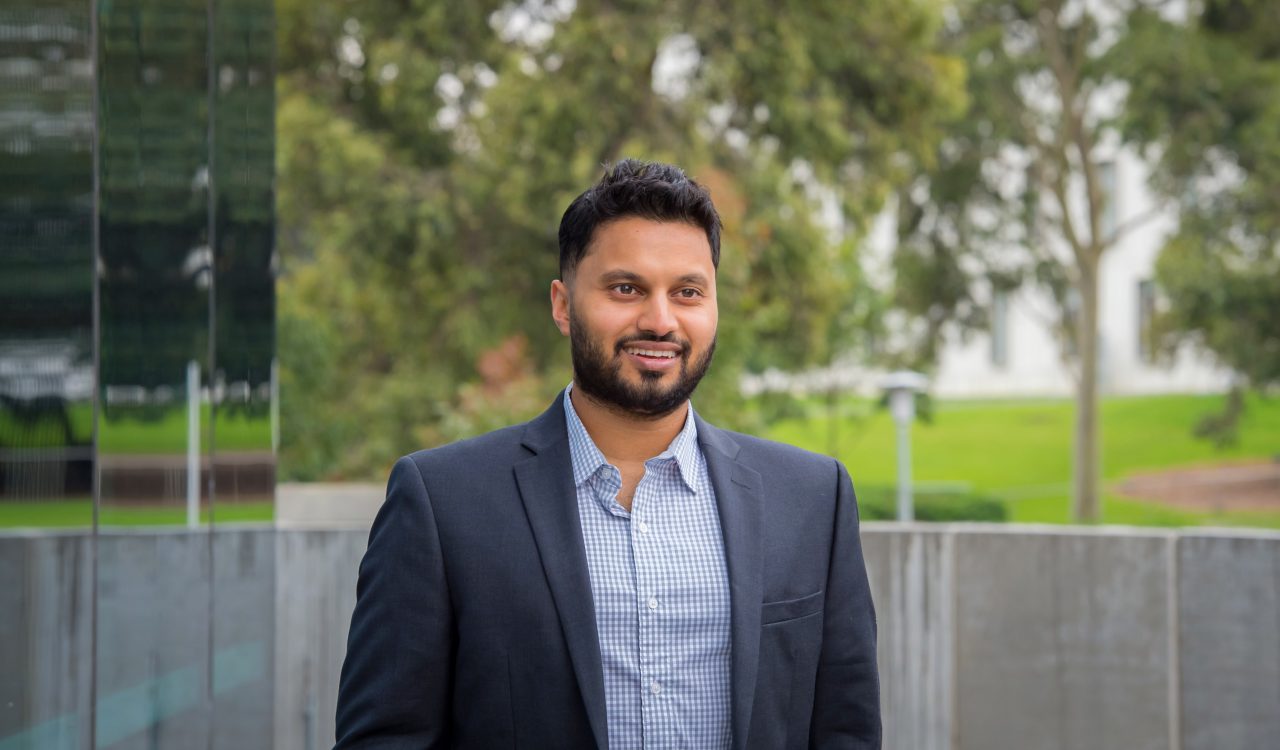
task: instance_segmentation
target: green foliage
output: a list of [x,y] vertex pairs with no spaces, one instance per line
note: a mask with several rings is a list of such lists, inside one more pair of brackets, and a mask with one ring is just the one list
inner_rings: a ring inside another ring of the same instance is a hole
[[[1180,208],[1180,225],[1159,256],[1156,277],[1169,305],[1158,325],[1164,330],[1167,351],[1188,340],[1206,348],[1242,378],[1237,387],[1250,385],[1263,389],[1280,384],[1280,198],[1280,54],[1275,30],[1280,23],[1280,3],[1275,0],[1212,0],[1196,6],[1187,23],[1166,21],[1155,13],[1136,14],[1131,25],[1134,54],[1126,58],[1127,74],[1134,83],[1125,122],[1127,137],[1146,148],[1156,163],[1154,186]],[[1221,444],[1233,442],[1240,412],[1238,398],[1231,398],[1222,412],[1196,424],[1196,432]]]
[[1160,324],[1173,338],[1173,343],[1190,335],[1249,382],[1263,388],[1280,382],[1280,255],[1245,257],[1239,247],[1219,236],[1206,236],[1183,221],[1184,229],[1166,244],[1156,265],[1157,279],[1169,305]]
[[[1200,30],[1161,20],[1172,6],[1140,0],[1088,3],[1059,0],[967,0],[958,3],[949,46],[968,63],[969,113],[940,145],[934,164],[901,192],[896,302],[920,322],[900,359],[921,369],[935,364],[939,340],[948,329],[965,333],[985,328],[987,300],[1022,283],[1034,284],[1055,302],[1052,329],[1076,382],[1075,505],[1081,520],[1095,520],[1099,506],[1097,424],[1100,301],[1106,254],[1159,211],[1145,208],[1112,222],[1106,159],[1124,139],[1151,144],[1162,189],[1183,201],[1182,222],[1191,255],[1161,264],[1161,281],[1195,281],[1191,288],[1169,289],[1182,298],[1215,293],[1236,302],[1210,308],[1205,320],[1169,319],[1169,327],[1205,340],[1213,351],[1240,350],[1274,337],[1274,304],[1259,300],[1253,277],[1266,277],[1272,298],[1279,294],[1274,259],[1278,224],[1276,181],[1256,189],[1233,178],[1232,171],[1280,176],[1277,81],[1274,34],[1258,33],[1280,17],[1276,0],[1216,0],[1188,6],[1222,37],[1214,40]],[[1222,327],[1237,302],[1249,308],[1229,343],[1214,340],[1205,327]],[[1240,275],[1204,273],[1215,262]],[[1242,229],[1241,218],[1268,217],[1251,229]],[[1260,247],[1271,261],[1257,264]],[[1274,345],[1261,359],[1274,359]],[[1235,258],[1221,249],[1232,244]]]
[[[378,477],[397,455],[531,416],[569,379],[567,346],[548,319],[548,284],[557,273],[556,227],[568,201],[599,178],[602,164],[624,156],[677,162],[710,188],[725,221],[719,287],[721,322],[717,360],[697,396],[699,411],[731,426],[752,427],[736,387],[743,369],[823,364],[868,336],[883,305],[858,272],[857,258],[870,218],[913,164],[930,157],[944,126],[959,110],[963,64],[936,49],[942,14],[936,5],[878,0],[854,5],[833,0],[806,4],[634,2],[417,3],[283,0],[278,5],[278,195],[282,273],[279,286],[283,478]],[[684,59],[683,69],[665,73],[669,61]]]
[[1117,28],[1143,5],[1129,0],[1098,6],[1039,0],[966,0],[955,5],[955,16],[944,47],[967,62],[966,111],[940,142],[934,160],[899,192],[899,243],[894,256],[895,304],[923,323],[899,359],[919,368],[935,367],[942,336],[948,327],[966,334],[988,326],[987,304],[994,291],[1008,291],[1024,283],[1038,286],[1057,303],[1055,332],[1064,342],[1093,336],[1091,331],[1075,329],[1082,322],[1070,298],[1097,285],[1100,257],[1123,236],[1123,230],[1104,231],[1102,217],[1105,210],[1099,145],[1117,135],[1117,122],[1102,111],[1124,79],[1121,61],[1131,49],[1117,42]]
[[[1009,516],[1005,503],[997,498],[983,495],[959,492],[925,492],[918,488],[913,493],[913,511],[915,520],[933,522],[1005,522]],[[897,520],[896,488],[881,486],[865,486],[857,489],[860,518],[865,521],[882,520]]]

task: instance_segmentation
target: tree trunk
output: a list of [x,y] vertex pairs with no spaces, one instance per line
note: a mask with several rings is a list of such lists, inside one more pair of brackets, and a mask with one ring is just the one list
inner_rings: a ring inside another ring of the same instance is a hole
[[1073,472],[1073,521],[1080,523],[1097,523],[1100,519],[1100,460],[1098,420],[1098,324],[1099,259],[1095,258],[1091,268],[1082,268],[1079,289],[1081,305],[1075,331],[1080,368],[1077,390]]

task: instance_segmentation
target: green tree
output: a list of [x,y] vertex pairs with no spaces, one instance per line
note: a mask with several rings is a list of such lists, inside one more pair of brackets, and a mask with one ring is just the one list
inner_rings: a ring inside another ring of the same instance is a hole
[[1073,517],[1082,522],[1099,520],[1098,311],[1103,256],[1146,216],[1118,225],[1111,223],[1105,161],[1120,139],[1115,101],[1123,101],[1122,58],[1132,50],[1116,43],[1137,4],[1125,2],[1098,4],[1048,0],[964,0],[956,4],[949,46],[968,63],[969,112],[940,144],[935,167],[923,173],[900,194],[900,242],[895,256],[898,304],[924,321],[907,358],[926,365],[936,358],[938,342],[949,322],[968,330],[985,324],[984,293],[1030,282],[1047,291],[1056,304],[1061,351],[1076,384],[1076,415],[1073,459]]
[[1168,20],[1153,12],[1136,14],[1130,27],[1135,53],[1128,61],[1132,91],[1125,124],[1127,136],[1144,146],[1156,166],[1154,185],[1179,211],[1179,226],[1158,257],[1156,279],[1169,305],[1160,322],[1170,347],[1189,340],[1206,348],[1239,376],[1222,414],[1208,416],[1196,429],[1220,442],[1233,440],[1244,387],[1268,388],[1280,383],[1280,125],[1280,3],[1273,0],[1209,0],[1193,5],[1188,19]]
[[821,364],[866,334],[880,305],[859,273],[857,256],[866,225],[896,183],[932,152],[944,125],[958,109],[964,67],[936,50],[941,11],[928,3],[812,3],[566,2],[480,3],[280,0],[278,126],[283,466],[287,476],[376,476],[398,454],[534,414],[550,390],[568,379],[566,346],[548,319],[546,289],[557,272],[556,233],[559,216],[574,195],[598,177],[603,163],[625,156],[678,162],[710,187],[725,219],[720,352],[698,400],[700,410],[725,422],[741,421],[736,382],[743,368]]

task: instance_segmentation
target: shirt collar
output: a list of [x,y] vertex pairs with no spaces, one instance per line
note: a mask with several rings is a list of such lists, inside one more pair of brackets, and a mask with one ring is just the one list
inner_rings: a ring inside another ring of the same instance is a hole
[[[595,444],[577,414],[570,397],[573,383],[565,389],[563,399],[575,486],[580,487],[603,466],[609,465],[607,460]],[[697,430],[693,407],[690,402],[684,426],[664,451],[654,458],[674,458],[683,481],[690,490],[696,491],[697,461],[698,455]]]

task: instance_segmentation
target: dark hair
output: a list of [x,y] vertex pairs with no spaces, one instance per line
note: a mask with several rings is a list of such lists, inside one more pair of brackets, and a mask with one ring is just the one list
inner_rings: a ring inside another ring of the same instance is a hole
[[675,166],[661,163],[624,159],[607,169],[599,182],[576,198],[564,212],[559,229],[560,275],[563,280],[574,271],[586,252],[597,228],[611,221],[633,216],[661,222],[682,222],[704,229],[710,247],[713,266],[718,268],[721,222],[708,191]]

